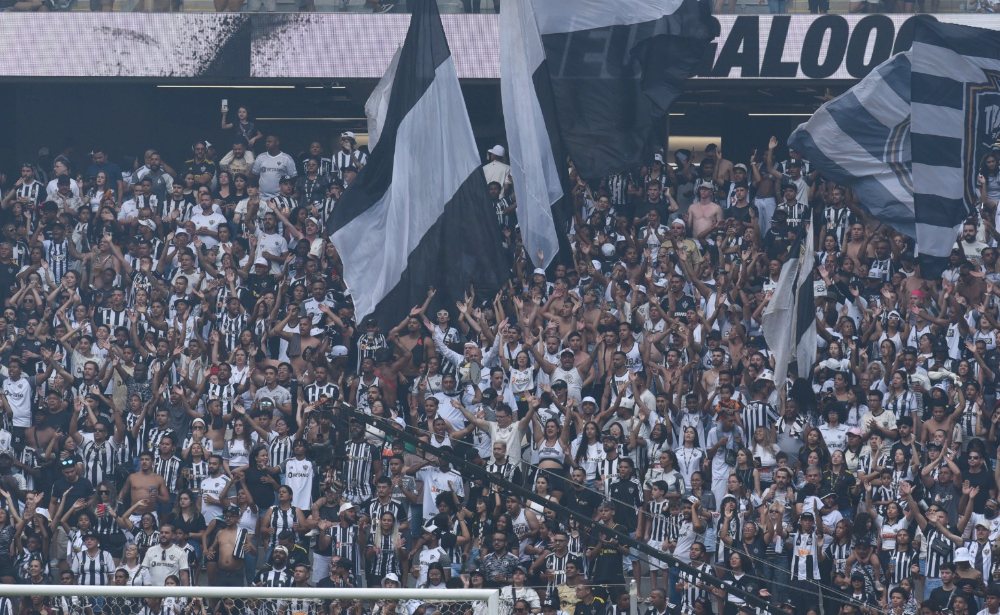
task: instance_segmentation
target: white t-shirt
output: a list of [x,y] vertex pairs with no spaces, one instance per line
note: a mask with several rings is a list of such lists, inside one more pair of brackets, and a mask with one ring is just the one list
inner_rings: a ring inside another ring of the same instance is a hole
[[189,570],[186,550],[173,544],[165,550],[159,545],[155,545],[147,550],[143,563],[149,572],[151,586],[163,586],[167,577],[174,574],[180,577],[180,571]]
[[[274,256],[285,255],[288,251],[288,244],[284,237],[276,233],[272,234],[261,234],[258,240],[258,254],[265,252]],[[282,270],[282,262],[268,261],[270,266],[270,273],[274,275],[280,274]]]
[[13,413],[12,426],[24,428],[31,427],[32,423],[31,400],[35,382],[33,378],[23,374],[19,380],[14,381],[9,378],[4,381],[2,387],[3,392]]
[[219,504],[210,504],[205,497],[210,496],[219,500],[227,481],[225,475],[220,475],[217,479],[210,476],[203,478],[201,483],[202,501],[202,512],[206,525],[222,515],[222,506]]
[[278,196],[281,176],[297,177],[297,173],[295,162],[287,153],[281,152],[273,156],[265,151],[257,157],[252,167],[252,172],[259,176],[259,186],[261,198],[265,200]]
[[196,234],[201,240],[206,249],[210,249],[219,243],[218,238],[208,235],[198,235],[198,228],[205,228],[216,233],[220,225],[225,224],[227,220],[223,215],[214,212],[208,215],[199,212],[191,216],[191,220],[194,224],[196,230]]
[[448,472],[442,472],[439,467],[427,466],[418,471],[415,478],[424,484],[423,494],[424,520],[431,520],[437,513],[436,499],[439,493],[453,490],[447,485],[450,481],[460,501],[464,496],[464,484],[462,476],[453,470]]
[[315,473],[314,463],[308,459],[300,461],[294,458],[289,458],[284,463],[284,483],[292,489],[292,505],[306,511],[310,510],[312,505],[312,484]]

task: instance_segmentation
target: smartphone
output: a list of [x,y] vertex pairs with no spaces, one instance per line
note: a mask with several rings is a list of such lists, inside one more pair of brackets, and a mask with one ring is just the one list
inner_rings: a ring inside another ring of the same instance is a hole
[[228,110],[228,99],[222,99],[221,108],[223,112],[229,111]]
[[100,503],[97,507],[97,512],[98,516],[104,516],[105,514],[105,505]]

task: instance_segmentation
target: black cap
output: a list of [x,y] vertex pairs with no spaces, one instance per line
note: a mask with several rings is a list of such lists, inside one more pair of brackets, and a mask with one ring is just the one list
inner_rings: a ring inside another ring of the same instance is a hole
[[227,506],[225,510],[225,514],[233,514],[240,515],[241,512],[238,506],[234,504],[230,504],[232,505]]
[[84,540],[92,538],[94,539],[98,539],[100,538],[97,532],[93,531],[87,531],[87,532],[83,534],[82,539]]
[[283,175],[280,179],[280,183],[294,183],[294,180],[295,181],[293,177],[288,175]]
[[359,172],[357,168],[353,166],[347,166],[341,171],[344,173],[349,172],[353,172],[357,174]]
[[814,520],[814,516],[812,512],[804,512],[800,515],[799,519],[802,520],[808,519],[809,520]]
[[344,187],[343,182],[340,178],[335,178],[330,180],[330,186],[336,186],[342,188]]
[[561,607],[557,598],[551,598],[551,597],[542,602],[542,609],[553,609],[557,610]]
[[489,402],[493,400],[498,398],[498,392],[492,388],[488,388],[482,391],[482,402]]

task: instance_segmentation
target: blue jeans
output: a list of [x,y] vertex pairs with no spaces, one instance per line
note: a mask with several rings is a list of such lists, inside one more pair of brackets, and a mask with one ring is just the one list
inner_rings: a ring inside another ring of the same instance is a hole
[[786,0],[768,0],[769,14],[786,14]]
[[766,558],[767,563],[761,567],[761,575],[768,583],[768,588],[773,600],[780,603],[782,599],[787,597],[786,587],[788,584],[790,576],[788,558],[782,555],[773,555]]
[[930,597],[932,591],[937,588],[942,587],[943,581],[939,578],[931,578],[927,577],[924,581],[924,600],[928,600]]
[[681,596],[680,592],[676,590],[676,585],[679,579],[679,569],[675,566],[671,566],[668,570],[667,589],[668,599],[671,604],[680,604],[681,600]]

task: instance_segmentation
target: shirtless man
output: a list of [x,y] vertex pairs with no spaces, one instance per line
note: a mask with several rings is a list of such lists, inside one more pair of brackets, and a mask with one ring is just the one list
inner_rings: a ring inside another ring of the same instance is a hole
[[874,256],[874,252],[869,250],[869,243],[872,236],[866,236],[865,227],[861,222],[855,222],[850,228],[844,250],[847,255],[854,261],[855,267],[859,267],[863,262],[867,262],[870,257]]
[[206,555],[217,562],[214,586],[242,587],[245,583],[244,558],[245,553],[256,555],[257,551],[248,532],[238,526],[241,513],[239,507],[235,505],[229,505],[224,511],[224,527],[218,531]]
[[399,325],[390,332],[399,334],[399,345],[409,350],[410,354],[407,364],[402,368],[401,373],[412,381],[421,375],[421,365],[426,363],[431,357],[435,356],[435,348],[432,338],[424,333],[420,319],[419,311],[416,307]]
[[577,329],[577,321],[575,315],[576,309],[580,306],[575,302],[580,301],[571,295],[566,298],[564,294],[565,298],[561,300],[553,295],[551,309],[544,311],[542,315],[546,319],[555,322],[558,328],[558,335],[559,339],[565,339],[569,334]]
[[140,464],[140,471],[130,474],[119,494],[119,500],[124,500],[127,490],[132,502],[146,502],[134,509],[130,519],[136,525],[141,523],[142,515],[148,512],[158,518],[156,510],[156,504],[170,505],[170,495],[169,490],[163,478],[153,471],[153,454],[149,451],[144,451],[139,454]]
[[411,351],[400,343],[400,335],[391,331],[386,341],[400,351],[400,356],[395,356],[391,349],[383,349],[376,351],[375,356],[376,363],[374,373],[385,386],[380,387],[384,397],[386,408],[395,408],[397,404],[397,387],[402,386],[399,376],[401,371],[411,362]]
[[699,237],[704,233],[711,231],[723,220],[723,212],[720,206],[712,200],[714,189],[710,182],[702,182],[698,187],[698,201],[692,204],[689,208],[686,222],[688,226],[692,228],[694,237]]
[[765,170],[762,174],[764,162],[758,159],[758,153],[756,149],[751,158],[750,167],[752,171],[751,182],[756,191],[754,203],[760,213],[761,236],[765,235],[770,227],[770,221],[776,208],[777,180]]
[[[272,336],[280,337],[288,342],[287,353],[294,372],[301,373],[306,370],[311,362],[306,357],[306,349],[311,348],[317,350],[322,344],[321,340],[311,334],[313,325],[311,317],[305,314],[300,315],[298,305],[292,304],[289,308],[287,317],[269,331]],[[294,333],[285,331],[286,327],[294,320],[298,326],[298,332]]]

